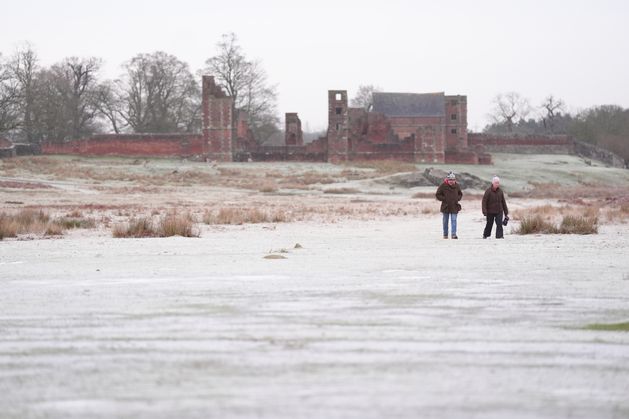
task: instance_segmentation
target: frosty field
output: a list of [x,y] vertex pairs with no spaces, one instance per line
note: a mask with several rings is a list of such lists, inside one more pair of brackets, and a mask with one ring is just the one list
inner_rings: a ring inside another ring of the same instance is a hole
[[[507,226],[505,240],[481,239],[483,223],[476,200],[464,201],[459,221],[459,241],[441,239],[439,213],[409,213],[411,207],[435,207],[434,200],[410,200],[408,192],[356,183],[351,185],[361,191],[349,197],[307,190],[290,195],[257,193],[224,187],[189,187],[120,193],[120,184],[60,179],[17,172],[3,175],[29,182],[49,182],[53,189],[2,189],[3,210],[13,210],[16,201],[50,207],[59,212],[81,204],[86,212],[101,200],[114,204],[157,206],[169,200],[190,209],[214,198],[221,202],[319,206],[338,215],[327,222],[323,213],[290,222],[216,226],[199,224],[199,238],[115,239],[106,228],[68,231],[62,238],[25,237],[0,241],[0,418],[610,418],[629,418],[629,333],[623,325],[600,331],[591,325],[629,322],[629,225],[617,221],[602,224],[597,235],[514,235]],[[125,209],[105,208],[114,223]],[[525,209],[531,201],[512,199],[513,209]],[[338,208],[357,210],[348,216]]]

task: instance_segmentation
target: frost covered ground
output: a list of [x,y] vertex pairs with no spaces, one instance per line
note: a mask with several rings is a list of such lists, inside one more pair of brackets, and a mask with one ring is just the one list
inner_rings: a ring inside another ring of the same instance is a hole
[[[504,241],[479,239],[482,221],[471,213],[460,216],[460,241],[441,240],[437,219],[369,221],[350,221],[340,224],[300,223],[229,228],[204,232],[201,238],[135,239],[88,237],[2,243],[0,307],[0,417],[5,418],[227,418],[380,418],[384,417],[617,418],[629,416],[629,333],[585,330],[586,324],[629,320],[629,230],[626,226],[604,227],[597,236],[507,236]],[[287,259],[264,259],[271,250]]]
[[[0,168],[0,213],[30,207],[61,215],[75,210],[98,221],[96,230],[70,230],[59,240],[28,236],[0,240],[0,418],[505,418],[629,418],[629,332],[590,330],[587,325],[629,322],[629,225],[618,219],[603,222],[597,235],[514,235],[509,224],[505,240],[481,240],[483,221],[479,211],[479,191],[468,191],[459,217],[459,241],[442,239],[433,187],[402,188],[357,168],[319,164],[223,165],[217,168],[190,162],[101,159],[47,158],[1,162]],[[201,238],[114,239],[110,227],[139,213],[151,215],[179,208],[200,217],[205,209],[225,206],[284,209],[294,212],[293,222],[234,226],[199,225]],[[455,166],[484,178],[498,172],[507,190],[525,190],[536,183],[553,182],[568,185],[612,184],[626,189],[629,171],[586,165],[573,156],[504,156],[493,166]],[[551,199],[509,198],[514,211],[545,204],[573,205]],[[581,205],[612,205],[593,196]],[[327,188],[348,188],[344,194],[324,193]],[[270,179],[273,183],[265,193],[259,185]],[[425,199],[410,198],[417,192],[427,194]]]

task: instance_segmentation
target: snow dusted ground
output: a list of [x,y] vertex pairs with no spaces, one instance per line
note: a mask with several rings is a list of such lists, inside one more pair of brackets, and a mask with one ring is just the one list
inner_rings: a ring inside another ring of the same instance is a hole
[[[506,236],[506,240],[481,240],[482,220],[471,212],[460,215],[459,241],[441,239],[439,214],[417,219],[395,218],[378,221],[349,221],[334,224],[302,223],[204,229],[201,238],[119,239],[90,234],[56,240],[0,241],[0,418],[13,418],[601,418],[629,417],[629,333],[584,330],[588,323],[629,321],[629,225],[605,226],[595,236]],[[271,251],[287,259],[264,259]]]

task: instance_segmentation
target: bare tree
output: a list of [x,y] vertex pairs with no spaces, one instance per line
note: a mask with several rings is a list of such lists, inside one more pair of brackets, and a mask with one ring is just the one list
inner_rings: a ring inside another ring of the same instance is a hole
[[101,117],[108,121],[114,133],[119,134],[127,125],[122,115],[123,104],[118,85],[112,81],[105,81],[98,86],[96,90],[96,105]]
[[36,105],[37,95],[37,77],[40,70],[37,54],[29,43],[25,43],[18,48],[9,63],[8,68],[11,77],[15,82],[19,93],[20,125],[20,138],[28,142],[37,142],[34,124],[34,109]]
[[515,92],[509,92],[504,94],[500,94],[495,97],[493,101],[493,108],[490,116],[494,123],[506,125],[508,132],[513,132],[514,125],[523,120],[525,120],[531,111],[531,107],[528,100]]
[[101,64],[101,60],[94,57],[86,58],[68,57],[46,69],[38,72],[34,86],[36,97],[33,103],[33,132],[30,134],[39,140],[56,141],[79,138],[89,135],[98,130],[98,111],[97,100],[98,74]]
[[122,91],[123,107],[119,113],[128,125],[136,132],[177,132],[193,130],[199,118],[200,106],[200,92],[198,84],[189,69],[188,64],[165,52],[158,51],[150,54],[141,54],[137,55],[124,65],[126,72],[119,83]]
[[0,54],[0,134],[4,135],[16,129],[20,124],[19,95],[19,86],[12,74],[10,66],[6,63]]
[[552,133],[554,132],[556,123],[556,119],[565,109],[565,103],[560,99],[556,98],[552,95],[550,95],[546,98],[545,98],[541,106],[545,111],[545,115],[542,119],[543,125],[547,129]]
[[360,85],[357,90],[356,95],[352,98],[350,102],[350,106],[363,108],[367,111],[371,111],[373,107],[373,93],[378,92],[382,90],[382,88],[377,86],[371,85]]
[[69,126],[67,130],[70,138],[78,138],[93,133],[96,129],[95,125],[98,108],[97,104],[98,94],[98,72],[102,63],[100,59],[94,57],[84,58],[70,57],[55,65],[51,69],[57,80],[58,92],[61,96],[64,108],[69,120]]
[[258,142],[263,143],[280,129],[277,126],[279,122],[277,115],[277,93],[276,86],[269,84],[267,75],[260,62],[247,59],[242,50],[234,33],[223,34],[221,41],[217,45],[217,54],[206,61],[205,73],[215,75],[218,84],[226,90],[227,94],[234,98],[234,118],[238,117],[236,110],[245,111],[249,118],[249,122]]

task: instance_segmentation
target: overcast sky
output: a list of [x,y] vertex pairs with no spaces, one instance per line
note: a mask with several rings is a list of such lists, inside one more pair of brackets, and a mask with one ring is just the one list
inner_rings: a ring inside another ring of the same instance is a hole
[[39,54],[42,64],[48,65],[68,56],[96,56],[104,59],[103,76],[114,78],[121,73],[120,65],[137,53],[164,50],[189,63],[193,72],[201,68],[223,33],[235,32],[247,56],[261,59],[271,81],[278,85],[280,114],[298,111],[306,129],[324,129],[327,123],[327,89],[347,89],[351,98],[359,84],[374,84],[393,92],[444,92],[468,95],[469,129],[480,130],[486,124],[493,97],[500,92],[517,91],[537,105],[550,93],[562,98],[572,111],[599,104],[617,104],[629,108],[629,2],[620,0],[566,1],[453,0],[317,1],[241,0],[234,1],[170,0],[113,0],[94,2],[83,0],[0,0],[0,52],[9,56],[22,41],[29,41]]

